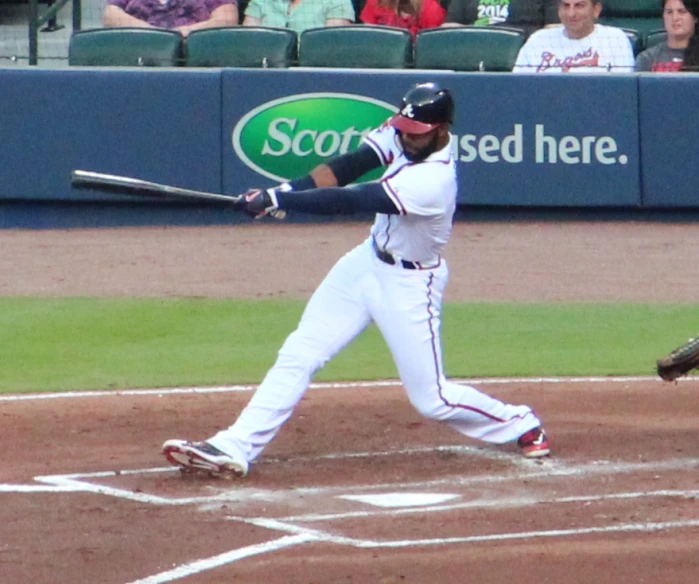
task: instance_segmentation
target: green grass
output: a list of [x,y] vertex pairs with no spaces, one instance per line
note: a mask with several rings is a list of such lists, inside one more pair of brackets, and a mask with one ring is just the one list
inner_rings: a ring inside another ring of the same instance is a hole
[[[258,383],[272,363],[285,337],[295,328],[304,306],[304,302],[183,299],[64,299],[0,298],[0,391],[8,392]],[[698,332],[699,305],[587,304],[446,304],[442,326],[446,370],[451,377],[573,375],[652,375],[654,360]],[[378,332],[372,327],[318,374],[317,381],[396,378],[396,369]]]

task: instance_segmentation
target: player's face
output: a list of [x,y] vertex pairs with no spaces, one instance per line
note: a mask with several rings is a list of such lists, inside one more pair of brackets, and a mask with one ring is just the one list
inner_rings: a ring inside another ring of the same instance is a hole
[[419,162],[425,159],[431,154],[442,147],[440,144],[444,131],[442,126],[423,134],[416,134],[401,132],[400,135],[401,144],[406,158],[412,162]]
[[566,37],[573,39],[578,39],[586,37],[594,31],[595,21],[599,16],[603,7],[600,2],[591,0],[558,0],[558,12],[559,18],[565,29]]
[[665,4],[663,12],[664,27],[668,35],[668,42],[672,48],[686,48],[690,37],[694,34],[695,28],[695,21],[693,16],[687,9],[682,0],[668,0]]

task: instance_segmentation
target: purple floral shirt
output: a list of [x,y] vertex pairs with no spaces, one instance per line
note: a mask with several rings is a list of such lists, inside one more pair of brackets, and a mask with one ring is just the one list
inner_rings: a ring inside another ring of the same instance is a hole
[[116,6],[122,9],[128,14],[159,28],[173,29],[180,26],[193,24],[208,20],[215,9],[226,4],[237,4],[236,0],[112,0],[108,0],[108,4]]

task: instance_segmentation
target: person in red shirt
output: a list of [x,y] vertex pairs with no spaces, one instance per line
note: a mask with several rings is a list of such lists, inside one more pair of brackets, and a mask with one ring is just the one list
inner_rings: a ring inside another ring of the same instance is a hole
[[390,26],[409,30],[413,38],[421,29],[434,28],[441,26],[445,19],[446,11],[440,4],[438,0],[368,0],[360,13],[360,20],[365,24]]

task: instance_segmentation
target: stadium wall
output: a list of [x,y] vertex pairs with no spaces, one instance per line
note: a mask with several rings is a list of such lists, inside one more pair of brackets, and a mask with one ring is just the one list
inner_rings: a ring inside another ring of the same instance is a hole
[[[699,146],[699,128],[693,121],[699,77],[688,75],[537,76],[487,73],[477,74],[409,71],[185,69],[73,69],[0,69],[0,156],[0,210],[20,209],[24,222],[31,226],[33,213],[80,204],[89,226],[89,202],[110,205],[125,217],[151,212],[149,205],[118,196],[70,189],[70,171],[80,169],[124,175],[195,189],[234,194],[253,186],[264,187],[306,172],[323,159],[355,147],[366,132],[390,115],[406,89],[416,81],[437,80],[452,90],[458,103],[454,126],[462,206],[546,208],[626,208],[647,209],[699,207],[689,175]],[[158,212],[165,223],[170,220],[161,205]],[[214,221],[230,221],[217,210]],[[201,209],[191,215],[203,217]]]

